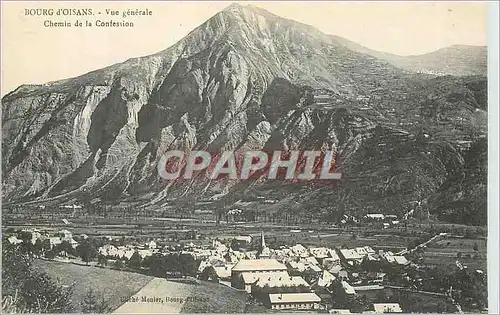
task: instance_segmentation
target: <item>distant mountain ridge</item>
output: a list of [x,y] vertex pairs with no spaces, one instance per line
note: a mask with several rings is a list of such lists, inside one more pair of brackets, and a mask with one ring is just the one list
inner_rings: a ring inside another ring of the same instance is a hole
[[372,50],[353,42],[334,36],[337,41],[348,48],[361,53],[367,54],[386,61],[399,68],[418,73],[425,73],[439,75],[450,75],[461,76],[480,75],[487,76],[487,46],[458,45],[454,45],[442,48],[436,51],[424,54],[404,56]]
[[[485,173],[484,161],[473,168],[478,180],[468,180],[465,168],[472,168],[470,148],[483,148],[486,132],[487,90],[485,76],[438,76],[416,73],[395,66],[393,61],[375,56],[346,40],[325,34],[313,27],[282,18],[256,7],[231,5],[202,24],[173,46],[154,55],[133,59],[73,78],[38,86],[24,85],[2,98],[2,151],[3,197],[6,204],[33,203],[54,204],[80,202],[99,204],[133,203],[138,209],[162,209],[174,200],[199,201],[224,192],[219,209],[226,211],[240,200],[253,196],[281,200],[271,207],[254,204],[254,210],[279,216],[288,211],[302,217],[306,213],[318,219],[330,219],[346,211],[356,212],[377,211],[401,213],[418,204],[428,205],[426,210],[441,216],[451,213],[455,205],[467,203],[467,212],[479,214],[476,224],[484,224],[482,216]],[[201,176],[188,182],[166,182],[157,176],[157,164],[164,151],[173,150],[207,150],[215,154],[229,150],[240,153],[249,150],[333,150],[340,156],[338,166],[344,178],[334,187],[317,187],[311,183],[300,184],[266,181],[258,177],[244,183],[227,180],[212,181]],[[456,188],[444,189],[443,185],[452,181],[454,175],[462,179]],[[463,194],[464,189],[472,189],[475,193]]]

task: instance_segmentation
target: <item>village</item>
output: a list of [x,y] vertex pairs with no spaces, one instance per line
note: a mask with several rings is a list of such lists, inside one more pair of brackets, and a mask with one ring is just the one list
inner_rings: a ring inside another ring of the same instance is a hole
[[[123,238],[109,237],[90,237],[85,234],[75,235],[67,228],[54,231],[26,228],[3,236],[8,244],[31,254],[38,259],[81,265],[90,268],[109,268],[127,272],[142,273],[169,280],[181,278],[194,282],[207,281],[247,293],[250,299],[270,311],[310,311],[337,314],[362,313],[400,313],[409,311],[404,307],[411,303],[412,294],[435,299],[440,312],[462,312],[461,307],[456,300],[457,294],[463,296],[463,291],[448,285],[434,284],[432,272],[419,264],[418,253],[430,243],[446,239],[448,233],[439,233],[424,242],[397,252],[364,246],[349,247],[343,246],[279,245],[269,245],[262,230],[258,236],[239,235],[223,238],[214,237],[203,244],[195,241],[199,236],[195,231],[189,236],[193,241],[174,244],[167,244],[152,239],[143,243],[129,242]],[[457,260],[454,273],[461,272],[472,278],[486,279],[482,270],[469,270]],[[381,223],[381,228],[399,224],[398,220],[389,216],[388,223]],[[366,219],[375,220],[380,219],[380,214],[367,214]]]

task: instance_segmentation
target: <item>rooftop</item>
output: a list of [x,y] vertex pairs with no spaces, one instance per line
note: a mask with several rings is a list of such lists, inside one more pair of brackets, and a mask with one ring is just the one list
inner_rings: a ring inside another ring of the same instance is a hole
[[289,276],[287,272],[285,271],[281,271],[277,272],[271,272],[257,273],[243,272],[241,275],[243,279],[245,284],[252,284],[261,279],[269,279],[269,281],[275,277],[277,276],[279,277],[288,278]]
[[298,303],[313,302],[317,302],[317,303],[321,302],[321,298],[317,295],[314,293],[283,293],[279,294],[269,294],[269,298],[271,303],[273,304],[282,303]]
[[396,263],[402,265],[408,264],[410,262],[403,256],[393,256]]
[[274,259],[253,259],[245,260],[240,260],[233,268],[232,271],[262,271],[283,270],[287,270],[286,266]]
[[233,266],[234,265],[227,265],[223,266],[217,266],[213,267],[215,272],[219,278],[230,278],[231,276],[231,270]]
[[282,272],[274,273],[274,271],[271,275],[262,277],[258,275],[255,285],[259,287],[263,287],[267,286],[272,287],[293,287],[304,286],[309,287],[309,285],[302,277],[298,276],[289,276],[287,272]]
[[376,313],[402,313],[402,310],[399,304],[397,303],[374,303],[373,306]]
[[346,294],[348,294],[352,295],[356,294],[356,292],[354,288],[348,283],[346,281],[342,281],[341,283],[344,290]]
[[354,249],[340,249],[341,254],[345,257],[344,258],[348,260],[353,259],[362,259],[363,257]]

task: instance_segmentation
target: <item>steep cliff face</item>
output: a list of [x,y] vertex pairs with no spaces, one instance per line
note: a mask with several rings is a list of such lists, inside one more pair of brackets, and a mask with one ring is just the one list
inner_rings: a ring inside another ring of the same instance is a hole
[[[229,192],[228,203],[249,191],[248,183],[226,180],[212,180],[202,177],[186,180],[165,181],[158,176],[157,163],[166,150],[208,150],[215,155],[226,150],[241,152],[251,149],[334,150],[339,156],[338,165],[346,178],[334,192],[330,189],[324,203],[332,202],[342,190],[364,193],[360,200],[347,200],[350,206],[360,208],[387,206],[403,208],[411,201],[424,199],[437,191],[453,169],[464,165],[463,151],[469,143],[485,133],[485,78],[436,78],[409,74],[385,61],[350,49],[312,27],[278,17],[258,8],[232,5],[200,26],[175,45],[152,56],[137,58],[72,79],[35,86],[22,86],[2,99],[3,202],[91,200],[95,202],[114,202],[131,198],[147,206],[159,207],[174,198],[205,198],[221,191]],[[324,193],[326,189],[304,184],[308,191],[305,197],[299,188],[295,195],[297,202],[306,202]],[[250,189],[265,191],[267,182],[257,179]],[[274,184],[275,191],[286,190],[289,183]]]
[[453,173],[447,179],[430,200],[433,207],[439,215],[441,219],[451,222],[459,223],[464,222],[476,225],[485,224],[487,221],[487,213],[485,210],[487,207],[487,177],[488,169],[487,165],[488,147],[486,138],[482,138],[474,142],[470,148],[464,155],[464,163],[459,167],[453,169]]

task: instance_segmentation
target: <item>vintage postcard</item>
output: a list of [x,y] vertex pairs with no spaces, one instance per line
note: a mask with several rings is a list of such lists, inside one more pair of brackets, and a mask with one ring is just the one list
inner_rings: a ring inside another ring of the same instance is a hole
[[491,101],[491,69],[488,63],[488,2],[167,2],[115,1],[106,2],[2,1],[2,43],[2,129],[2,313],[280,313],[301,312],[339,314],[362,313],[494,313],[499,311],[491,292],[498,292],[492,279],[499,274],[490,253],[498,249],[498,232],[490,215],[493,173],[492,162],[491,132],[498,121],[498,101]]

